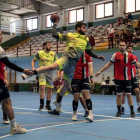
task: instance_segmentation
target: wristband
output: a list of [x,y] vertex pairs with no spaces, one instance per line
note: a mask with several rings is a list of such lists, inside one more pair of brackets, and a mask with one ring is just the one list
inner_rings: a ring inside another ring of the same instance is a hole
[[93,78],[93,76],[90,76],[90,78]]
[[34,73],[35,76],[37,73],[37,71],[36,70],[33,71]]

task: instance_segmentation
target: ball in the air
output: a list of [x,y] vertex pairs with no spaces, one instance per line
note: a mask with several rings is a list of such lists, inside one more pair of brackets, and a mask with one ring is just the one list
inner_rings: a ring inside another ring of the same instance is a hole
[[59,15],[55,14],[52,14],[50,18],[51,22],[54,23],[57,21],[57,18],[59,22],[60,19]]

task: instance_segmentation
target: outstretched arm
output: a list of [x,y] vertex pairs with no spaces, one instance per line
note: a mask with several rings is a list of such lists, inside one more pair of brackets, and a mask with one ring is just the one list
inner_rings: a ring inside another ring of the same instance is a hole
[[101,70],[97,72],[95,76],[98,77],[102,72],[106,70],[114,64],[112,62],[108,62]]
[[102,56],[97,56],[97,55],[93,53],[93,51],[89,49],[90,50],[87,49],[85,50],[88,55],[94,58],[103,60],[104,62],[105,58]]

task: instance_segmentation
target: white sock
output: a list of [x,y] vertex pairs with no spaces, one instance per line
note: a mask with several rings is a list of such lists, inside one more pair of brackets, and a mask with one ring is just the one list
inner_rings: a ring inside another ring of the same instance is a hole
[[126,104],[122,104],[121,107],[124,107],[125,105]]
[[16,120],[14,119],[12,120],[10,120],[11,126],[16,127]]
[[138,102],[138,107],[140,107],[140,102]]
[[89,110],[89,115],[93,115],[92,112],[92,110]]

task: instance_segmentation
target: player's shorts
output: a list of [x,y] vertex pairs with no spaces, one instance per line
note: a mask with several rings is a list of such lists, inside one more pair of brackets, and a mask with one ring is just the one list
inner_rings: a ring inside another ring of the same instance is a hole
[[10,95],[8,90],[5,84],[0,84],[0,101],[10,97]]
[[46,85],[46,87],[51,88],[53,88],[53,73],[43,73],[38,75],[39,79],[39,86],[44,85]]
[[132,89],[139,88],[139,83],[136,78],[137,77],[131,79]]
[[77,61],[76,62],[75,58],[71,58],[66,56],[64,56],[62,57],[56,61],[55,62],[59,65],[59,69],[63,70],[64,71],[64,75],[63,79],[67,80],[70,84],[71,82],[71,81],[73,78],[74,74]]
[[[69,87],[65,93],[65,97],[66,96],[71,93],[72,95],[72,92],[70,88]],[[61,94],[60,93],[60,87],[57,91],[57,93]]]
[[132,87],[131,80],[115,80],[115,82],[116,90],[117,94],[124,92],[127,94],[128,92],[130,94],[132,90]]
[[89,79],[88,78],[82,79],[74,79],[73,77],[71,84],[73,94],[78,93],[80,93],[84,90],[88,90],[89,91],[90,90],[90,86]]

